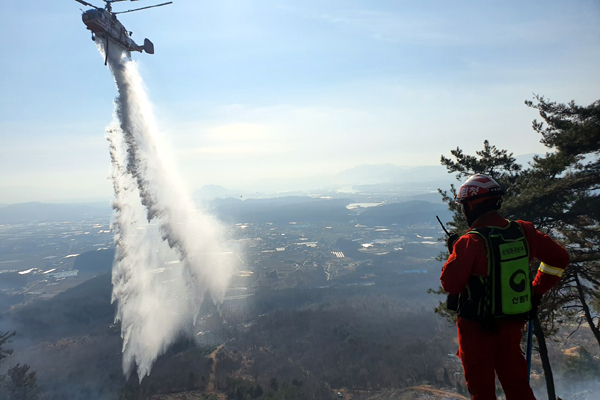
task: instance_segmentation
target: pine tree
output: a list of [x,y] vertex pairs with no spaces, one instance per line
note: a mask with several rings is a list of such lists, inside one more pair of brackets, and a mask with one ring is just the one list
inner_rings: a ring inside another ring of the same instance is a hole
[[[14,352],[10,349],[6,349],[5,346],[6,344],[11,342],[11,338],[17,333],[15,332],[0,332],[0,363]],[[6,390],[6,375],[0,375],[0,398],[4,398],[8,397]]]
[[15,332],[0,332],[0,362],[7,357],[12,354],[12,350],[4,348],[5,344],[10,343],[10,339],[17,333]]
[[38,393],[36,372],[29,372],[30,366],[17,364],[8,370],[7,377],[7,390],[9,394],[8,399],[33,400],[38,399]]
[[538,109],[544,122],[533,121],[533,129],[543,136],[541,142],[553,151],[544,157],[536,157],[531,168],[522,178],[522,185],[533,189],[523,197],[521,214],[531,213],[531,220],[551,230],[566,244],[571,257],[571,262],[559,286],[552,291],[545,304],[551,311],[561,309],[563,313],[549,313],[545,316],[548,323],[554,323],[553,316],[569,317],[579,324],[584,322],[588,324],[600,347],[600,316],[593,314],[593,305],[599,300],[600,281],[600,100],[586,107],[577,106],[573,101],[568,104],[558,104],[537,96],[536,102],[526,101],[528,106]]
[[[8,370],[7,374],[0,376],[0,398],[27,400],[36,400],[38,397],[38,392],[36,372],[29,372],[30,366],[17,364]],[[12,337],[15,336],[16,332],[0,332],[0,362],[13,353],[12,349],[4,349],[5,344],[10,343]]]

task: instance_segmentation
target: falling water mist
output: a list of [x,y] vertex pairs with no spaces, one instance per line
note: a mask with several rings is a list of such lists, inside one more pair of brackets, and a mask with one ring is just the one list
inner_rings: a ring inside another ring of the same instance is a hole
[[112,275],[113,292],[112,300],[118,304],[116,321],[120,322],[123,341],[123,370],[127,377],[136,368],[140,381],[150,373],[154,361],[181,335],[194,335],[202,302],[207,299],[217,304],[223,300],[231,271],[231,258],[225,246],[224,232],[220,224],[210,216],[195,210],[193,202],[181,183],[160,141],[151,106],[136,66],[127,53],[112,45],[109,49],[108,62],[117,85],[118,95],[115,101],[115,120],[107,129],[112,168],[111,172],[115,197],[113,203],[116,252]]

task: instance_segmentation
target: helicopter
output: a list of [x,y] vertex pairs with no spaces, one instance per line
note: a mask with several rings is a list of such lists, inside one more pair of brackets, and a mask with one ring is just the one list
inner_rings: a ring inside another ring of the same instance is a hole
[[82,12],[82,19],[88,30],[92,31],[92,41],[100,38],[105,40],[105,65],[107,64],[108,58],[108,46],[111,41],[116,44],[129,51],[145,52],[149,54],[154,54],[154,46],[152,42],[146,38],[143,45],[139,45],[131,38],[132,32],[127,30],[115,15],[172,4],[172,1],[155,5],[118,12],[112,12],[112,3],[129,0],[104,0],[105,4],[104,8],[98,7],[92,4],[82,0],[74,0],[84,5],[93,8]]

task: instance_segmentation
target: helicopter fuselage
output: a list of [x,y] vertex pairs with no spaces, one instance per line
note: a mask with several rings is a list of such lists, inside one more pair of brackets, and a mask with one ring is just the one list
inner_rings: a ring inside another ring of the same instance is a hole
[[141,52],[144,50],[144,46],[137,45],[134,40],[130,38],[130,33],[117,18],[115,15],[103,9],[90,9],[82,13],[82,19],[88,30],[89,30],[98,37],[108,40],[110,40],[127,50]]

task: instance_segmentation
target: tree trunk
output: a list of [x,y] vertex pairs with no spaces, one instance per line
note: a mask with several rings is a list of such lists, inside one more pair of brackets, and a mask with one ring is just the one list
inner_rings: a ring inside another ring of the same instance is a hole
[[599,326],[595,325],[588,305],[587,304],[584,291],[579,279],[577,271],[575,271],[574,276],[581,304],[587,321],[589,326],[598,342],[600,346],[600,331]]
[[537,339],[539,348],[539,352],[542,363],[546,384],[548,395],[548,400],[556,400],[556,396],[553,375],[549,359],[547,347],[543,331],[540,322],[536,316],[533,320],[534,329],[534,333]]

